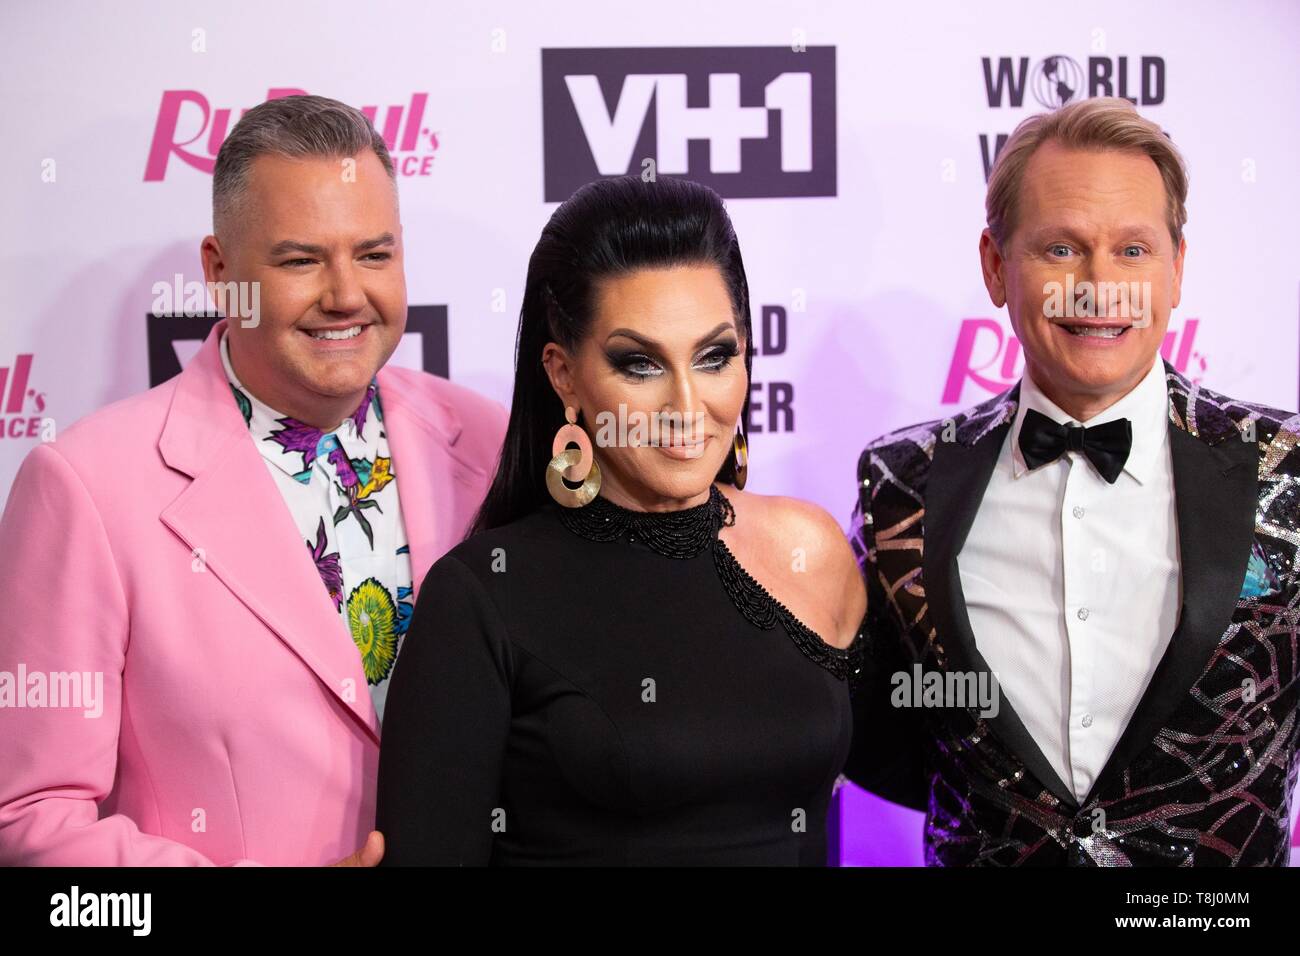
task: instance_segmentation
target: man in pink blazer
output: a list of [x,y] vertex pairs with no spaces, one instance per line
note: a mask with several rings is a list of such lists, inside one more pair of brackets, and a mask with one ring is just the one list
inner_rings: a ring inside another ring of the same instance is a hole
[[0,526],[0,575],[12,596],[0,625],[0,674],[15,675],[0,696],[0,864],[51,865],[374,865],[383,843],[373,832],[382,686],[425,570],[463,535],[488,486],[506,419],[500,405],[432,375],[385,366],[404,329],[406,304],[395,181],[385,145],[358,111],[319,97],[290,97],[250,110],[222,147],[214,180],[214,232],[201,247],[207,279],[256,308],[230,307],[184,372],[156,388],[96,412],[30,453],[17,475]]

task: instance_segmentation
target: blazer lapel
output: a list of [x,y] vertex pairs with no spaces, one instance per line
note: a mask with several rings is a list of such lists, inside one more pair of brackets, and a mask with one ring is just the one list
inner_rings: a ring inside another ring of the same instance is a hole
[[327,594],[299,532],[245,426],[221,367],[218,344],[224,321],[215,326],[202,348],[181,374],[158,447],[168,465],[193,477],[192,483],[161,512],[160,519],[202,558],[202,567],[217,578],[295,653],[378,743],[379,725],[358,651]]
[[[1243,441],[1234,423],[1217,407],[1204,405],[1190,417],[1181,411],[1175,396],[1188,395],[1189,403],[1196,404],[1195,388],[1165,363],[1170,387],[1170,438],[1181,571],[1182,595],[1178,624],[1145,692],[1109,760],[1095,781],[1089,797],[1111,783],[1155,737],[1179,703],[1186,698],[1228,628],[1244,581],[1255,532],[1255,513],[1258,501],[1258,449],[1254,442]],[[1188,421],[1195,421],[1198,434],[1188,431]]]
[[[1002,445],[1009,432],[1018,399],[1018,387],[1004,394],[993,407],[1004,420],[981,434],[964,437],[960,427],[953,441],[936,440],[925,499],[923,570],[927,599],[938,642],[947,654],[946,670],[978,675],[980,683],[991,679],[990,668],[976,646],[960,581],[957,556],[965,542],[991,476]],[[1037,745],[1005,695],[999,692],[997,715],[987,719],[992,731],[1040,782],[1068,807],[1078,806],[1076,800]]]
[[423,579],[432,564],[460,541],[483,494],[483,470],[459,459],[455,445],[462,427],[455,410],[433,398],[419,402],[410,388],[403,388],[400,374],[386,368],[379,372],[380,391],[386,435],[393,458],[399,498],[410,551],[414,594],[417,598]]

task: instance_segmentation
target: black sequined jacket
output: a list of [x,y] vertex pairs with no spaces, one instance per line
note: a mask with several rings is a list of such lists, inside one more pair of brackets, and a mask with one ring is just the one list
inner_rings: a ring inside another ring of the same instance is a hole
[[869,589],[867,660],[855,698],[855,739],[846,776],[890,800],[925,811],[925,855],[930,865],[1286,865],[1290,802],[1297,774],[1297,711],[1300,700],[1300,583],[1297,572],[1300,513],[1300,454],[1295,449],[1300,416],[1232,399],[1194,384],[1165,363],[1183,589],[1178,627],[1114,753],[1082,802],[1063,784],[1007,700],[986,720],[977,707],[892,707],[890,675],[914,668],[979,675],[988,671],[971,631],[955,563],[1018,407],[1019,385],[954,417],[893,431],[870,444],[860,456],[852,538]]

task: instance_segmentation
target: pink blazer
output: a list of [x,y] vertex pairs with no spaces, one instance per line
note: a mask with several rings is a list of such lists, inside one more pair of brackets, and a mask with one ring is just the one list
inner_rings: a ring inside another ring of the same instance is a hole
[[[91,689],[102,678],[102,700],[94,707],[49,706],[77,701],[49,694],[45,705],[0,707],[0,865],[326,865],[356,851],[374,824],[379,730],[359,654],[341,626],[308,552],[252,440],[224,376],[218,350],[220,323],[182,374],[147,392],[107,406],[36,448],[22,462],[0,524],[0,579],[8,596],[0,614],[0,677],[26,672],[20,703],[39,704],[35,685],[72,687],[52,675],[80,671]],[[499,404],[429,374],[387,367],[378,376],[417,591],[428,567],[461,537],[486,492],[505,429],[505,413]]]

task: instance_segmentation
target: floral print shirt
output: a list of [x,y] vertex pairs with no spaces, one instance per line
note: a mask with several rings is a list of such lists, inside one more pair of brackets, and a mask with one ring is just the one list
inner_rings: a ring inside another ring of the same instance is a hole
[[323,431],[277,412],[253,396],[237,379],[229,358],[227,338],[223,332],[220,347],[222,362],[235,400],[304,541],[306,551],[320,575],[327,596],[359,652],[377,716],[382,719],[389,678],[413,611],[412,570],[392,459],[387,442],[377,382],[372,381],[363,400],[352,415],[331,431]]

